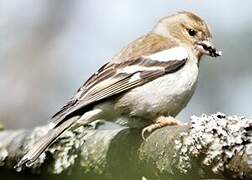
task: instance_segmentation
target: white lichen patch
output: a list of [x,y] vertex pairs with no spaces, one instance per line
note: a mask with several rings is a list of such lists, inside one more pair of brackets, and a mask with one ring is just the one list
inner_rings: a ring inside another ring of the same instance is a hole
[[65,132],[48,150],[48,152],[50,152],[53,157],[54,161],[52,165],[49,170],[54,174],[59,174],[70,167],[74,164],[78,156],[78,151],[80,151],[80,147],[85,142],[81,140],[86,133],[83,133],[84,129],[84,127],[82,126],[74,130],[70,130]]
[[174,154],[174,158],[177,158],[176,166],[180,171],[185,173],[192,168],[191,164],[192,159],[198,157],[199,155],[203,155],[202,166],[211,166],[214,173],[219,173],[223,172],[226,167],[227,169],[228,162],[237,157],[238,152],[241,157],[245,153],[247,156],[247,160],[245,163],[252,168],[252,120],[243,117],[233,116],[227,116],[221,112],[216,114],[210,115],[203,114],[201,117],[191,116],[191,125],[190,130],[186,133],[181,133],[179,140],[176,141],[175,144],[176,153]]
[[9,143],[17,136],[22,132],[20,131],[3,131],[2,133],[1,131],[0,144],[0,166],[4,166],[6,163],[5,161],[9,155],[10,154],[8,148]]
[[1,148],[1,144],[0,146],[0,166],[4,166],[5,162],[5,160],[8,156],[8,152],[6,148]]

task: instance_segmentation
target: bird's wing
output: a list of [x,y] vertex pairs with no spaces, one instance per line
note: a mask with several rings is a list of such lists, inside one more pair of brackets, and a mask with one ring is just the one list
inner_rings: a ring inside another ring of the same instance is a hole
[[[96,103],[109,97],[123,93],[133,88],[144,84],[150,81],[166,74],[175,72],[182,68],[185,64],[188,58],[185,49],[171,49],[163,51],[151,55],[139,58],[133,61],[128,61],[117,64],[118,63],[109,63],[103,66],[94,74],[89,78],[85,84],[81,87],[73,98],[57,113],[53,117],[56,126],[68,118],[75,114],[81,113],[81,109],[89,105]],[[178,55],[175,53],[179,53]]]

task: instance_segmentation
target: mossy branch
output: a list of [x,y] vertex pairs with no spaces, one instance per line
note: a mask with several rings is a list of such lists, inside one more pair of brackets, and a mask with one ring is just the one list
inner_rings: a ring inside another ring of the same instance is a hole
[[44,153],[40,157],[33,166],[19,170],[22,172],[16,173],[13,167],[29,148],[42,136],[48,131],[49,127],[45,126],[36,128],[32,130],[7,130],[0,132],[0,164],[6,178],[10,174],[14,173],[18,176],[39,174],[53,177],[53,174],[58,174],[63,177],[68,178],[76,177],[80,178],[109,179],[166,179],[168,178],[175,179],[220,178],[228,179],[233,178],[241,178],[252,179],[252,119],[235,116],[227,116],[221,113],[210,115],[192,116],[189,124],[181,126],[175,126],[165,127],[154,132],[143,142],[140,129],[130,129],[113,125],[113,127],[109,126],[101,126],[96,130],[81,127],[67,131]]

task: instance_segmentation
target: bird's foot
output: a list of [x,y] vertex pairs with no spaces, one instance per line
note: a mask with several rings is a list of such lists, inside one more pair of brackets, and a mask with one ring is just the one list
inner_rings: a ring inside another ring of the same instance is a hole
[[143,139],[145,140],[147,136],[157,129],[167,126],[171,126],[175,125],[179,126],[183,124],[182,123],[174,118],[175,117],[170,116],[166,117],[165,116],[161,116],[159,117],[154,121],[156,122],[148,126],[143,129],[141,134]]

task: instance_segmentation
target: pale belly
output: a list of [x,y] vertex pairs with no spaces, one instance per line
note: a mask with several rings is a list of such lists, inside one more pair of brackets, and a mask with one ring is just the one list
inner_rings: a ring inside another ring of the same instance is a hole
[[147,119],[153,121],[158,117],[162,115],[165,116],[175,116],[186,106],[193,94],[195,90],[197,82],[198,72],[198,67],[196,63],[194,64],[186,64],[182,69],[175,73],[169,74],[152,81],[140,87],[135,88],[131,90],[118,99],[114,106],[115,112],[120,112],[127,116],[131,118],[143,119]]

